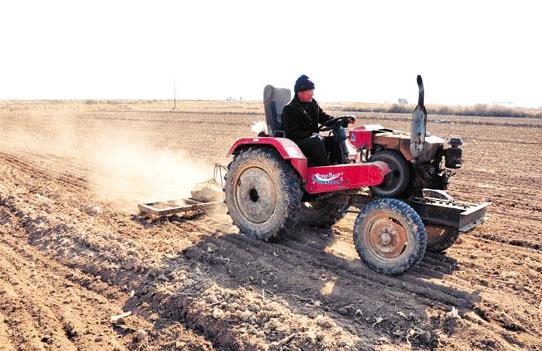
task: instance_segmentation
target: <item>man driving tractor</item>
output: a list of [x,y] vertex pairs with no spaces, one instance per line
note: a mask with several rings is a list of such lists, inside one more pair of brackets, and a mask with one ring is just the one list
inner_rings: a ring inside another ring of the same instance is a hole
[[[294,97],[289,104],[284,107],[282,117],[284,129],[287,137],[296,143],[307,157],[309,166],[326,166],[331,164],[340,162],[340,148],[336,141],[331,137],[322,137],[319,133],[319,125],[331,120],[334,117],[325,113],[313,97],[315,85],[306,75],[302,75],[295,81],[294,92]],[[355,123],[355,117],[351,117],[348,123]]]

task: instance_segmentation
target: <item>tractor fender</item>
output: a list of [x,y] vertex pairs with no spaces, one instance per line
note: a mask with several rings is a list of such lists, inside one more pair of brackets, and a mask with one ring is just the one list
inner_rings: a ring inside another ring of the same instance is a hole
[[286,138],[266,137],[256,137],[252,138],[246,137],[248,138],[241,138],[236,141],[228,151],[227,156],[237,154],[240,150],[249,146],[259,146],[270,147],[276,150],[283,159],[288,160],[299,175],[303,183],[306,183],[307,171],[307,160],[297,144],[291,140]]

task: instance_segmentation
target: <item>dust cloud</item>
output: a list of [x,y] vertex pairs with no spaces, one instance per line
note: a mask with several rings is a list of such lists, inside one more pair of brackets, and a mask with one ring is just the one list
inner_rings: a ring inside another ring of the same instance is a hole
[[94,171],[90,176],[91,190],[103,200],[110,200],[125,209],[133,207],[135,203],[162,200],[169,200],[187,197],[194,185],[210,177],[209,168],[189,158],[181,152],[161,149],[148,145],[122,140],[107,140],[101,139],[96,148],[91,150],[87,148],[85,153],[86,161]]
[[89,189],[99,200],[108,202],[117,209],[125,211],[135,211],[139,202],[177,199],[189,196],[194,185],[211,177],[212,173],[212,166],[193,159],[182,150],[174,150],[156,145],[156,141],[147,140],[141,130],[131,127],[128,122],[119,127],[113,126],[107,121],[86,120],[68,113],[40,114],[25,113],[8,119],[0,115],[0,144],[4,150],[16,151],[23,154],[28,153],[40,156],[47,168],[54,172],[70,172],[80,170],[87,182]]

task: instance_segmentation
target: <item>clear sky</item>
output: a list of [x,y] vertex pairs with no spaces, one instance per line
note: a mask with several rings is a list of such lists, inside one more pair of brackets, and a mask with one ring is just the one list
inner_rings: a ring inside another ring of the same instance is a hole
[[264,84],[292,87],[297,76],[305,72],[316,82],[316,99],[327,101],[395,102],[400,97],[413,102],[416,98],[415,74],[423,74],[426,90],[426,103],[463,104],[505,102],[526,106],[542,107],[542,6],[539,1],[250,1],[29,1],[14,0],[0,2],[0,99],[109,99],[132,98],[167,99],[172,97],[174,78],[177,86],[177,97],[181,99],[223,99],[229,97],[260,100]]

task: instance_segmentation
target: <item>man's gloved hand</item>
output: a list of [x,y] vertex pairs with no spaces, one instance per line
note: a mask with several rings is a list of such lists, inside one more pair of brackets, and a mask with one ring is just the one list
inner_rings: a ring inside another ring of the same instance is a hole
[[323,138],[319,133],[313,132],[311,136],[308,138],[318,139],[322,139],[323,141]]

